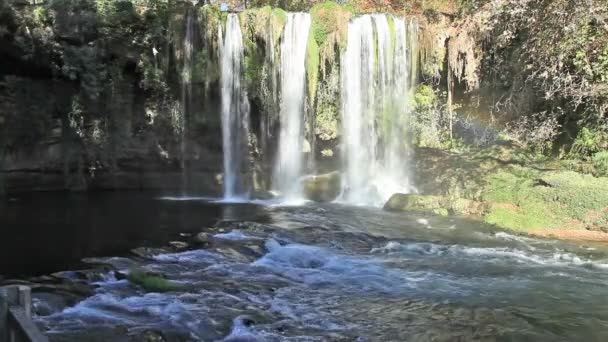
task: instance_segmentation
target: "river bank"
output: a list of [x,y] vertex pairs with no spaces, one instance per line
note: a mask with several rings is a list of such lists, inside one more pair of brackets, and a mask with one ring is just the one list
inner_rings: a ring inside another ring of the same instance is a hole
[[531,153],[512,144],[506,143],[501,145],[455,152],[437,149],[422,148],[417,150],[415,161],[416,179],[418,194],[394,196],[384,207],[388,210],[409,210],[431,212],[440,215],[454,214],[476,217],[487,223],[506,229],[535,236],[594,241],[608,241],[608,178],[594,176],[595,170],[593,163],[580,160],[561,160]]

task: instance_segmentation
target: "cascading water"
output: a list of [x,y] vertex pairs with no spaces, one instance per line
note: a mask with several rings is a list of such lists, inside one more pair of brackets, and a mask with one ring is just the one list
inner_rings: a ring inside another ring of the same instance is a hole
[[246,193],[242,179],[244,159],[243,157],[248,155],[246,151],[249,134],[249,104],[246,89],[241,84],[241,71],[243,60],[243,50],[242,35],[239,24],[238,16],[234,14],[229,14],[226,21],[225,36],[220,25],[219,33],[221,48],[221,81],[222,103],[222,126],[224,161],[224,199],[231,199],[238,197],[245,197]]
[[413,25],[408,25],[404,19],[375,14],[362,16],[349,23],[347,47],[342,57],[341,69],[342,81],[342,106],[344,171],[343,200],[356,204],[381,204],[396,192],[408,193],[412,190],[407,164],[410,152],[407,145],[408,104],[410,91],[414,81],[415,65],[413,56],[415,40],[411,38],[417,28]]
[[309,29],[311,20],[309,14],[303,13],[288,13],[287,20],[281,44],[281,77],[280,130],[278,154],[273,177],[273,187],[281,193],[284,199],[290,200],[297,199],[301,196],[299,180],[302,174],[303,155],[302,151],[305,91],[305,60]]
[[181,95],[180,112],[178,127],[180,134],[180,146],[181,158],[180,165],[182,173],[182,190],[184,191],[189,188],[187,170],[187,162],[186,160],[188,152],[187,139],[187,124],[191,115],[192,107],[192,80],[195,32],[196,28],[195,12],[189,9],[186,16],[186,27],[182,49]]

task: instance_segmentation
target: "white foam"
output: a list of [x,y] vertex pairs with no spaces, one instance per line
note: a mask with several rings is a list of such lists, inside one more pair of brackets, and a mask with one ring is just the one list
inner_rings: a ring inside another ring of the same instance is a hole
[[227,233],[222,233],[216,234],[215,233],[214,238],[229,240],[236,240],[234,241],[247,240],[257,239],[259,238],[249,236],[243,233],[242,231],[238,230],[233,230]]
[[240,316],[234,319],[233,326],[231,332],[227,337],[222,340],[224,342],[255,342],[260,341],[255,333],[248,328],[244,322],[245,318]]
[[160,200],[173,201],[208,201],[212,202],[219,201],[221,200],[216,197],[202,196],[165,196],[157,198]]
[[250,203],[253,201],[252,200],[246,197],[236,196],[237,197],[232,197],[219,199],[215,199],[211,202],[213,203],[228,204],[245,204]]
[[153,257],[154,260],[162,262],[183,263],[195,263],[208,262],[215,261],[222,258],[221,255],[204,250],[198,249],[199,250],[194,250],[177,253],[160,254]]
[[415,221],[418,223],[422,225],[429,226],[429,222],[428,219],[423,218],[419,218]]

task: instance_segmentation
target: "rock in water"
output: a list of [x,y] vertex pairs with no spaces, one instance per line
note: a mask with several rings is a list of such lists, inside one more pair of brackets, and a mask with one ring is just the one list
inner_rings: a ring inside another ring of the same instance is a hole
[[442,196],[430,195],[408,194],[402,194],[398,193],[391,196],[391,197],[384,206],[383,210],[394,211],[418,211],[432,213],[443,216],[450,214],[463,215],[467,216],[472,215],[482,215],[486,210],[487,205],[482,202],[462,198],[452,199]]
[[400,194],[398,193],[391,196],[391,197],[384,206],[384,210],[401,211],[427,211],[431,212],[437,209],[442,209],[446,207],[445,198],[441,196],[409,194]]
[[335,171],[330,173],[305,177],[302,181],[302,185],[304,194],[307,199],[317,202],[329,202],[335,200],[340,195],[341,189],[341,176],[339,172]]

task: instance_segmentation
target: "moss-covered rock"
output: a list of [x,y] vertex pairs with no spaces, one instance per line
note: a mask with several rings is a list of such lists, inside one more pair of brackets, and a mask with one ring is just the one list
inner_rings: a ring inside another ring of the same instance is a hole
[[393,194],[384,206],[384,210],[397,211],[420,211],[433,212],[434,210],[445,209],[447,202],[446,198],[442,196],[412,194],[411,194]]
[[305,177],[302,181],[302,185],[305,196],[308,199],[317,202],[330,202],[336,199],[341,194],[341,175],[338,171],[330,173]]
[[319,77],[320,58],[319,53],[319,47],[317,42],[314,37],[312,28],[309,33],[307,47],[306,57],[305,61],[306,65],[307,87],[307,94],[311,107],[314,108],[314,104],[317,94],[318,81]]
[[145,290],[149,292],[166,292],[179,290],[180,286],[168,280],[161,275],[156,273],[147,272],[141,269],[134,269],[129,272],[127,278],[129,282],[142,287]]
[[485,212],[486,208],[485,204],[479,201],[470,200],[461,198],[453,199],[443,196],[411,194],[394,194],[387,202],[384,206],[384,210],[393,211],[418,211],[432,213],[443,216],[447,216],[450,214],[470,216],[471,215],[480,215]]

